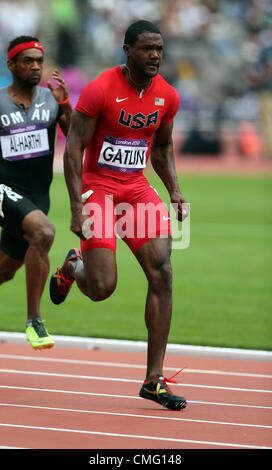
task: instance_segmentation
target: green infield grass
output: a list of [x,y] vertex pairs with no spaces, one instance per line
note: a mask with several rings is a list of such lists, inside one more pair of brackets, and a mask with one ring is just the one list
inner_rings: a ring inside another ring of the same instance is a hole
[[[272,238],[272,181],[271,176],[184,175],[180,178],[183,193],[191,205],[190,228],[190,246],[186,249],[174,249],[172,253],[173,277],[173,315],[169,342],[175,343],[272,350],[271,294]],[[146,279],[136,260],[122,240],[118,240],[117,247],[118,279],[117,289],[111,297],[103,302],[95,303],[83,296],[74,284],[67,300],[57,307],[50,302],[47,283],[42,302],[42,314],[50,334],[143,340],[147,338],[144,317],[145,300],[147,288]],[[63,175],[56,173],[51,190],[51,208],[49,216],[56,228],[55,240],[50,252],[51,272],[61,263],[70,247],[79,246],[79,241],[70,231],[70,209]],[[22,268],[16,275],[13,281],[1,286],[1,304],[0,331],[24,331],[26,313],[25,274]],[[148,178],[169,207],[168,195],[156,175],[147,171]]]

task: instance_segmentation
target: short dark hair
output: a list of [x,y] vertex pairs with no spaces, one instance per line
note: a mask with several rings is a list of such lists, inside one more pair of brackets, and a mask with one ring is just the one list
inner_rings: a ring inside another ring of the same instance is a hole
[[156,25],[151,22],[144,20],[140,20],[130,25],[126,31],[124,39],[124,44],[132,45],[137,41],[138,37],[138,35],[144,32],[154,33],[162,35],[161,31],[160,31]]
[[[29,42],[34,41],[39,42],[39,39],[35,37],[26,35],[21,35],[23,36],[19,36],[9,42],[8,48],[8,52],[13,48],[19,44],[21,44],[25,42]],[[15,56],[13,59],[14,59],[17,57]]]

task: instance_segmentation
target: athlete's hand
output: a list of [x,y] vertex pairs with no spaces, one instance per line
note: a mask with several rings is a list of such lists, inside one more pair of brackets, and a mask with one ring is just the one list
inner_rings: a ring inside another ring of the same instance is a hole
[[179,221],[183,221],[189,214],[189,204],[182,195],[180,191],[181,190],[176,189],[171,192],[170,193],[170,200],[173,207],[176,213],[176,216]]
[[72,214],[70,228],[73,233],[83,240],[86,240],[88,234],[87,233],[87,228],[88,220],[89,218],[85,215],[81,213],[75,213],[77,214]]
[[57,102],[61,101],[65,101],[68,97],[69,95],[68,91],[68,87],[64,80],[63,79],[59,70],[55,69],[54,69],[51,74],[53,79],[58,83],[57,87],[55,88],[49,79],[47,83],[50,90],[52,94]]

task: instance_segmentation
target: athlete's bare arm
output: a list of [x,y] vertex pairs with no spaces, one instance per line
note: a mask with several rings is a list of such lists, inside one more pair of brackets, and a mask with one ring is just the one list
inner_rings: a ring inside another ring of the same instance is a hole
[[58,121],[62,131],[63,132],[65,136],[67,136],[69,128],[72,110],[70,103],[66,103],[68,104],[62,105],[62,107],[64,112],[65,113],[60,116],[59,121]]
[[[69,96],[68,89],[67,85],[63,79],[61,74],[58,69],[54,69],[51,74],[53,79],[57,82],[57,87],[54,87],[50,80],[47,81],[48,86],[53,96],[57,102],[62,101],[66,101]],[[67,136],[71,118],[72,108],[69,101],[66,103],[62,104],[63,113],[60,117],[58,122],[64,135]]]
[[82,226],[86,216],[82,215],[81,184],[82,166],[84,150],[91,140],[94,134],[96,126],[96,119],[88,116],[73,109],[71,120],[71,123],[67,138],[64,156],[64,174],[69,194],[72,215],[71,224],[71,229],[75,234],[84,239],[82,232]]
[[171,202],[176,210],[178,220],[183,220],[188,214],[188,209],[184,205],[182,208],[182,204],[187,202],[181,193],[176,172],[173,148],[172,134],[173,122],[168,123],[161,123],[154,136],[151,151],[151,161],[154,169],[164,184],[169,193]]

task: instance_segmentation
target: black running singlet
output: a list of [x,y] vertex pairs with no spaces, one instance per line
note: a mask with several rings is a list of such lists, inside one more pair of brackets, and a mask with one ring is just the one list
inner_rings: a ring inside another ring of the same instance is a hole
[[52,180],[53,172],[53,163],[54,149],[56,137],[57,123],[60,116],[63,112],[60,106],[47,88],[37,87],[35,98],[26,112],[23,105],[16,104],[11,98],[8,92],[8,87],[0,88],[0,183],[10,186],[15,190],[21,191],[24,194],[40,194],[48,192]]

